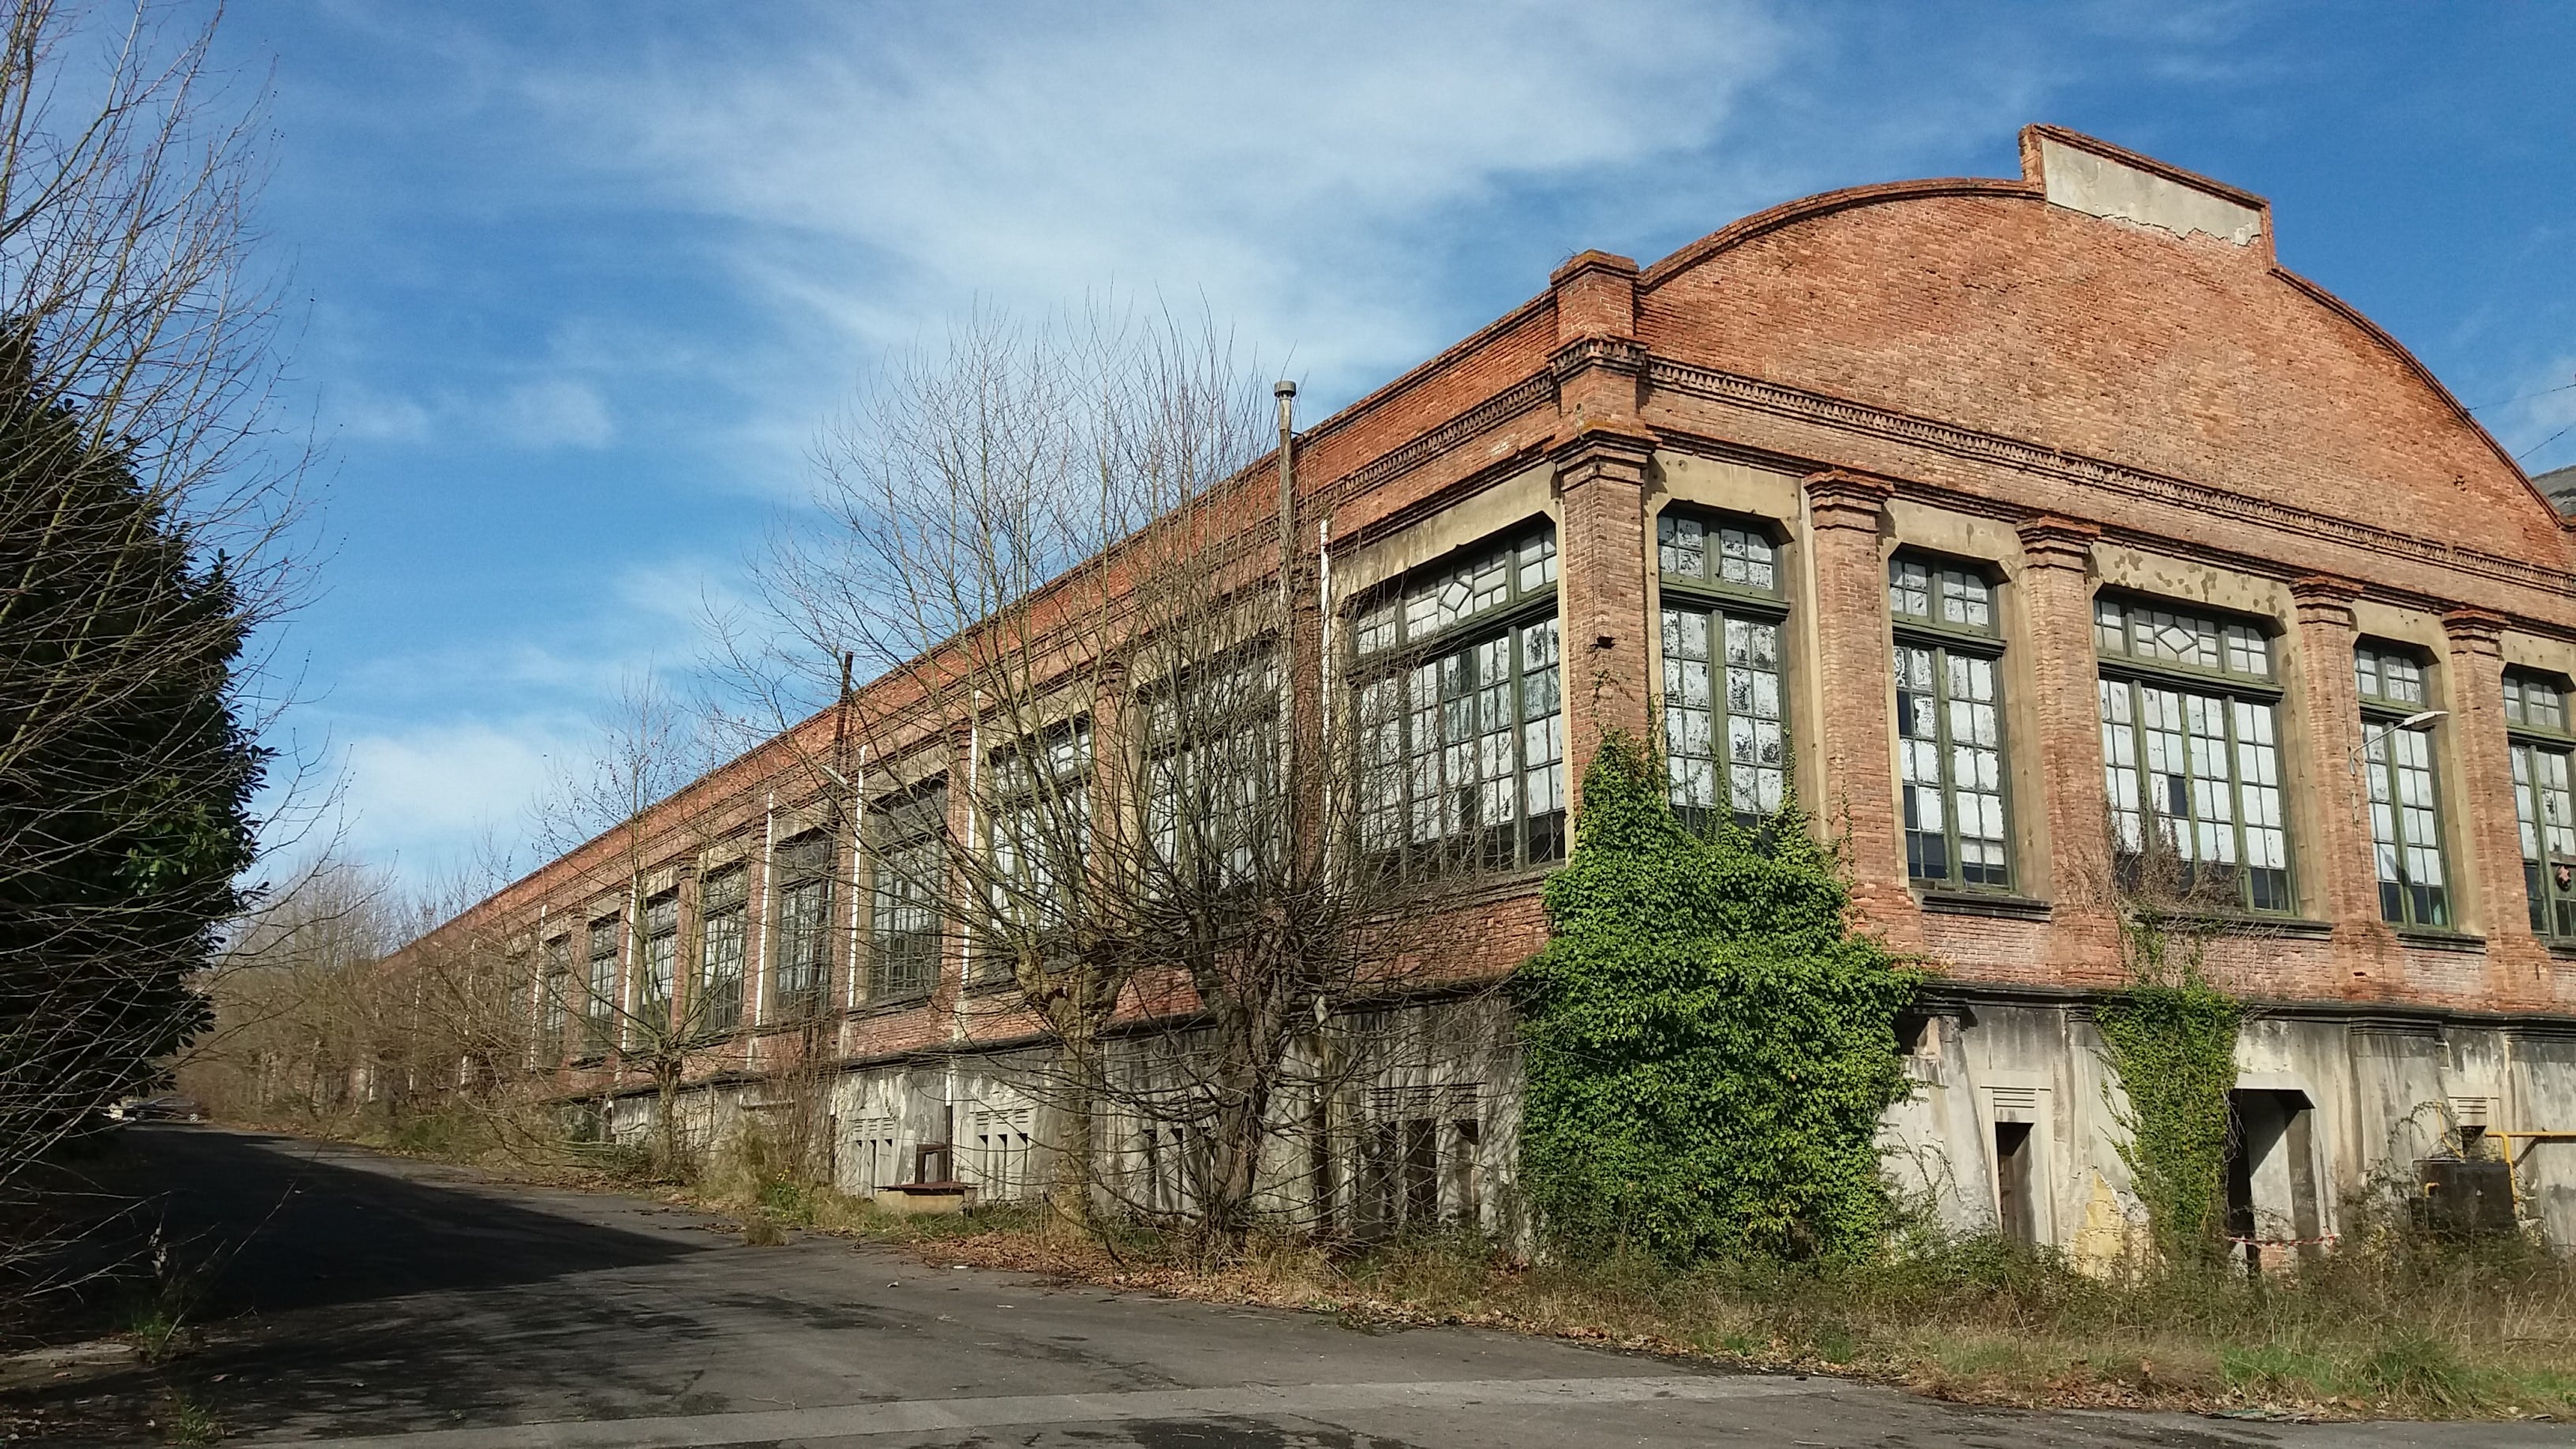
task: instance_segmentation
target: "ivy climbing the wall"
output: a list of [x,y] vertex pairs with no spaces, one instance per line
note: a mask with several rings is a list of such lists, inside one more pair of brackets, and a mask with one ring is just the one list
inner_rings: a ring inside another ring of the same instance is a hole
[[2122,946],[2129,984],[2105,997],[2095,1010],[2104,1056],[2127,1100],[2113,1109],[2129,1136],[2116,1147],[2147,1215],[2156,1253],[2170,1267],[2208,1266],[2224,1257],[2224,1184],[2232,1121],[2229,1096],[2237,1080],[2235,1051],[2244,1011],[2240,1002],[2209,983],[2201,968],[2203,937],[2190,920],[2136,900],[2121,903]]
[[1866,1254],[1883,1240],[1892,1209],[1874,1139],[1881,1112],[1907,1090],[1893,1031],[1919,975],[1876,942],[1847,930],[1848,892],[1837,860],[1792,807],[1758,833],[1724,823],[1705,838],[1682,827],[1669,808],[1659,762],[1632,739],[1611,737],[1586,771],[1575,849],[1544,890],[1552,942],[1518,974],[1527,1066],[1522,1181],[1550,1246],[1569,1257],[1631,1250],[1677,1266],[1726,1257],[1830,1258]]

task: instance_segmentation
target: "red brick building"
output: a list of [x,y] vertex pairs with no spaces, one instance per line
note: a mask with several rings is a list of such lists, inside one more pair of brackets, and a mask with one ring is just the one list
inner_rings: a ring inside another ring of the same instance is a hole
[[[2117,1251],[2133,1213],[2086,1004],[2122,972],[2108,885],[2117,844],[2162,831],[2231,901],[2210,968],[2260,1009],[2241,1046],[2239,1225],[2256,1238],[2323,1238],[2367,1175],[2445,1150],[2516,1152],[2527,1213],[2576,1235],[2576,1146],[2501,1135],[2576,1128],[2576,584],[2568,522],[2398,341],[2278,261],[2263,199],[2079,135],[2028,128],[2020,178],[1899,182],[1824,194],[1744,218],[1649,266],[1591,251],[1564,264],[1539,296],[1300,436],[1301,505],[1321,529],[1339,657],[1466,658],[1521,711],[1498,775],[1513,857],[1474,887],[1482,971],[1504,973],[1542,937],[1538,883],[1563,850],[1573,774],[1611,728],[1661,737],[1680,806],[1760,813],[1790,787],[1848,844],[1862,922],[1944,971],[1910,1059],[1919,1090],[1887,1118],[1891,1171],[1951,1213],[2096,1255]],[[779,999],[828,999],[839,1175],[872,1187],[926,1140],[982,1141],[997,1192],[1046,1134],[965,1032],[950,961],[918,950],[905,913],[778,747],[743,758],[666,808],[703,825],[660,832],[647,860],[606,839],[509,887],[458,924],[515,939],[539,978],[738,982],[740,1029],[709,1050],[708,1104],[751,1097],[786,1049],[766,1027]],[[1432,1093],[1445,1211],[1508,1212],[1515,1104],[1508,1024],[1486,1019],[1477,1051],[1358,1102],[1360,1116]],[[955,810],[919,793],[877,803],[932,831]]]

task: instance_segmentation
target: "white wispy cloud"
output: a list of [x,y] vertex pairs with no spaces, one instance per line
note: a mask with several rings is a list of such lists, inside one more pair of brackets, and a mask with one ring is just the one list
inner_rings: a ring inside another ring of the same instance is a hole
[[578,725],[559,718],[542,716],[424,723],[355,736],[346,750],[347,787],[343,809],[348,839],[367,858],[397,862],[405,875],[419,881],[461,865],[460,852],[487,833],[507,843],[525,836],[529,809],[546,788],[550,761],[572,757],[585,745]]
[[1789,39],[1762,7],[1611,0],[1575,11],[1539,6],[1310,7],[1295,12],[1216,6],[960,8],[889,15],[837,6],[796,9],[777,24],[665,39],[634,65],[588,74],[548,65],[526,82],[579,144],[683,208],[728,223],[727,264],[784,309],[845,336],[900,342],[975,297],[1044,308],[1110,284],[1204,296],[1245,329],[1326,372],[1418,350],[1443,301],[1434,276],[1456,241],[1441,234],[1511,187],[1651,174],[1660,159],[1709,146],[1731,122],[1739,94],[1779,66]]
[[575,447],[598,448],[609,443],[616,433],[607,405],[596,388],[585,382],[566,378],[546,378],[518,385],[501,400],[495,412],[501,433],[515,442],[527,448]]
[[495,395],[476,397],[448,394],[425,400],[388,395],[357,385],[339,387],[326,395],[329,415],[341,436],[357,441],[420,444],[458,439],[495,440],[520,448],[540,451],[560,447],[596,449],[610,445],[618,432],[608,404],[598,387],[586,379],[552,375],[515,383]]
[[360,385],[343,385],[327,393],[331,417],[342,436],[363,441],[421,442],[431,436],[432,427],[431,411],[412,399],[383,394]]

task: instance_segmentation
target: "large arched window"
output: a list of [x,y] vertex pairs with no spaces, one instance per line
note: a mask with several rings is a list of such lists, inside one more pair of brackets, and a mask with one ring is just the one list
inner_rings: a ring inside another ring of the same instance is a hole
[[2100,717],[2115,850],[2126,870],[2152,855],[2169,853],[2187,890],[2253,911],[2286,914],[2295,908],[2277,743],[2278,687],[2269,636],[2256,624],[2107,595],[2096,600]]
[[1354,713],[1360,749],[1361,846],[1374,859],[1505,868],[1560,859],[1565,849],[1564,731],[1560,693],[1556,547],[1553,525],[1542,521],[1484,542],[1408,575],[1354,619]]

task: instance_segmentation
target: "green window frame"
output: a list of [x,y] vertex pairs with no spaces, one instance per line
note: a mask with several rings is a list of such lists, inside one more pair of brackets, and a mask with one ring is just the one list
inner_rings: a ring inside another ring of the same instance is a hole
[[2095,600],[2099,707],[2116,866],[2133,873],[2150,848],[2172,852],[2186,890],[2225,895],[2239,909],[2270,916],[2295,913],[2296,901],[2278,746],[2278,704],[2270,636],[2253,623],[2169,608],[2159,603],[2104,594]]
[[679,904],[677,890],[667,890],[646,900],[644,913],[645,933],[639,960],[640,1014],[666,1013],[671,1003],[677,959]]
[[938,978],[945,939],[944,906],[948,878],[947,835],[948,794],[945,780],[935,780],[879,802],[871,812],[872,827],[868,995],[872,1003],[928,997]]
[[2576,738],[2569,731],[2567,680],[2530,671],[2512,670],[2504,676],[2504,708],[2530,921],[2533,931],[2545,939],[2562,942],[2576,941]]
[[1277,652],[1266,639],[1155,685],[1147,696],[1143,792],[1148,893],[1158,897],[1196,897],[1246,886],[1273,863],[1283,822],[1276,814],[1281,727]]
[[583,1050],[585,1056],[603,1056],[616,1041],[620,914],[609,914],[592,919],[587,925],[586,942],[587,974],[585,986]]
[[1558,625],[1556,540],[1552,522],[1542,520],[1490,538],[1410,574],[1353,618],[1352,702],[1359,761],[1359,846],[1368,859],[1410,870],[1531,868],[1562,859],[1566,848],[1566,771]]
[[742,1025],[747,947],[747,873],[739,864],[708,873],[701,882],[699,960],[696,975],[696,997],[691,1012],[701,1029],[709,1033],[727,1033]]
[[2013,883],[2000,677],[2002,652],[1992,582],[1979,570],[1901,552],[1888,561],[1901,796],[1899,809],[1910,879],[1922,886],[2008,892]]
[[[1078,920],[1089,892],[1092,824],[1089,784],[1094,764],[1092,726],[1087,717],[1061,723],[992,751],[987,762],[991,784],[985,829],[986,890],[991,921],[1008,931],[1055,938]],[[1009,971],[1012,953],[1007,949],[982,950],[976,952],[978,977],[993,980]]]
[[2355,670],[2362,725],[2362,763],[2372,832],[2373,866],[2383,920],[2402,926],[2448,929],[2452,924],[2432,723],[2404,726],[2402,720],[2424,710],[2427,698],[2426,666],[2411,650],[2365,640],[2356,647]]
[[543,941],[541,948],[543,978],[537,1041],[540,1061],[558,1065],[567,1055],[566,1038],[570,1022],[570,999],[573,988],[572,948],[569,933]]
[[816,1013],[821,1008],[829,975],[834,843],[829,831],[813,830],[780,843],[773,852],[772,867],[777,874],[775,939],[778,947],[769,973],[773,990],[764,1013],[770,1020],[786,1020]]
[[1666,510],[1657,519],[1662,692],[1659,707],[1671,805],[1686,824],[1703,829],[1721,813],[1749,828],[1777,813],[1787,797],[1793,772],[1782,637],[1786,614],[1780,583],[1779,544],[1766,524],[1688,510]]

